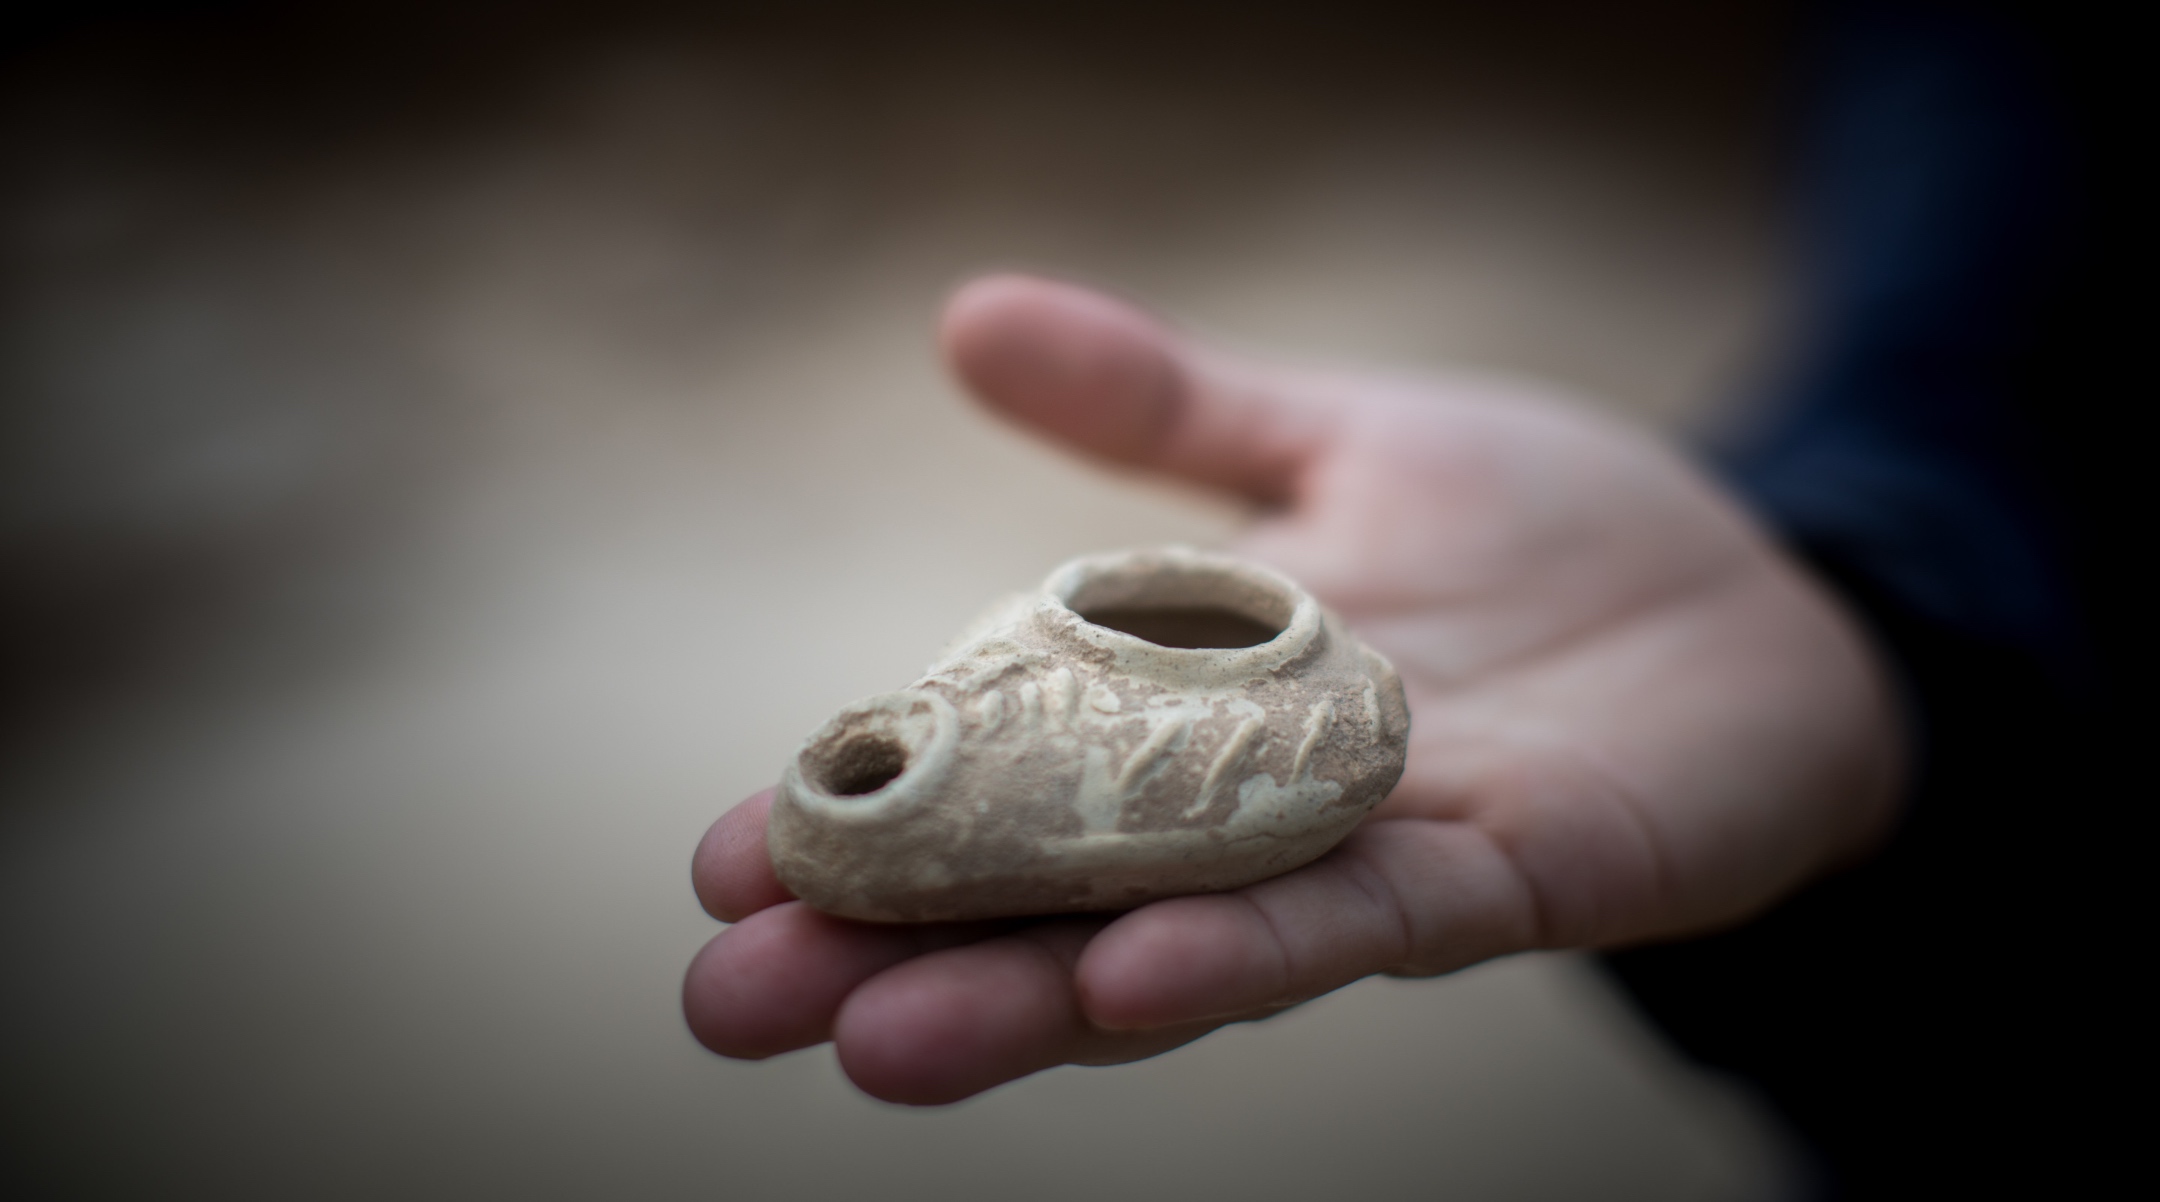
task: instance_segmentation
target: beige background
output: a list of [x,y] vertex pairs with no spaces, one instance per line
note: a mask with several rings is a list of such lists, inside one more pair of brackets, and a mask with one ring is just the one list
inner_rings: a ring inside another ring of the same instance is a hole
[[1768,1198],[1780,1192],[1778,1139],[1740,1095],[1673,1062],[1580,961],[1525,957],[1429,983],[1374,982],[1134,1068],[1054,1071],[945,1111],[901,1111],[854,1094],[823,1048],[756,1065],[718,1061],[692,1044],[676,1011],[681,968],[714,929],[687,890],[689,850],[718,811],[771,779],[795,741],[842,702],[905,682],[980,602],[1086,549],[1228,536],[1241,517],[1208,497],[1086,468],[984,419],[939,374],[927,336],[940,295],[973,270],[1022,265],[1104,283],[1224,342],[1282,358],[1493,367],[1555,378],[1647,422],[1677,427],[1739,389],[1767,353],[1780,301],[1766,112],[1776,29],[1705,8],[1386,25],[1337,9],[1270,24],[1148,9],[1014,27],[975,9],[807,18],[380,13],[307,25],[229,12],[60,30],[16,55],[0,98],[6,276],[4,527],[11,655],[0,843],[8,1157],[70,1192],[232,1197],[1211,1198]]

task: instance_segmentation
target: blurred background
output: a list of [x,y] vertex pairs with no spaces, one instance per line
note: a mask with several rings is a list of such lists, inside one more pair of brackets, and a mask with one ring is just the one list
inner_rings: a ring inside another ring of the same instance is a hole
[[46,1196],[824,1198],[1779,1198],[1791,1174],[1782,1139],[1747,1096],[1678,1062],[1577,959],[1522,957],[1433,982],[1370,982],[1136,1067],[1056,1070],[944,1111],[903,1111],[855,1094],[823,1048],[752,1065],[714,1059],[690,1040],[676,1006],[682,968],[715,929],[688,890],[690,850],[716,814],[772,779],[797,740],[846,700],[903,684],[981,603],[1088,549],[1230,537],[1242,515],[1214,498],[1081,465],[985,418],[939,372],[929,335],[941,296],[974,271],[1023,267],[1108,286],[1219,342],[1270,357],[1536,374],[1684,438],[1772,355],[1785,301],[1774,138],[1785,20],[1777,8],[1662,3],[1430,7],[1412,23],[1370,6],[1087,5],[1019,16],[997,5],[46,5],[10,18],[0,74],[0,1062],[6,1167]]

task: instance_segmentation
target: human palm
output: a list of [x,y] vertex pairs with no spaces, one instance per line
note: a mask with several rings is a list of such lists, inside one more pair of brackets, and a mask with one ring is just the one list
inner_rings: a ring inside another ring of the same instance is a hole
[[847,1073],[866,1092],[896,1102],[945,1103],[1058,1063],[1115,1063],[1156,1054],[1229,1022],[1261,1017],[1376,972],[1426,976],[1528,948],[1612,945],[1731,923],[1868,845],[1887,823],[1901,768],[1897,719],[1867,648],[1839,609],[1685,462],[1654,442],[1523,385],[1472,376],[1414,381],[1262,369],[1195,348],[1124,305],[1065,285],[1008,277],[977,281],[948,305],[943,340],[954,370],[993,408],[1087,454],[1232,491],[1264,507],[1237,549],[1295,577],[1397,664],[1413,715],[1408,764],[1400,785],[1341,846],[1307,867],[1233,892],[1171,899],[1116,916],[937,926],[872,926],[826,917],[787,897],[764,857],[765,793],[723,816],[698,850],[694,881],[709,912],[733,923],[700,952],[685,984],[685,1011],[699,1040],[725,1056],[762,1057],[832,1039]]

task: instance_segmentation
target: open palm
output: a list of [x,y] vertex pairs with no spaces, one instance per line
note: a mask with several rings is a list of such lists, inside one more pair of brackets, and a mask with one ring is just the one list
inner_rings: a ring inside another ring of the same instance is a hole
[[873,1096],[910,1103],[950,1102],[1051,1065],[1135,1060],[1378,973],[1429,975],[1530,948],[1613,945],[1732,923],[1867,846],[1887,824],[1901,771],[1899,726],[1872,658],[1848,618],[1695,470],[1657,443],[1523,384],[1473,377],[1403,380],[1260,368],[1197,349],[1136,311],[1094,293],[1037,280],[1001,276],[969,285],[947,307],[943,340],[953,368],[989,406],[1086,454],[1232,491],[1264,507],[1238,549],[1295,577],[1397,664],[1413,714],[1408,766],[1399,787],[1344,844],[1306,868],[1233,892],[1172,899],[1116,916],[924,927],[872,926],[825,917],[788,898],[764,856],[765,793],[720,818],[697,852],[694,882],[709,912],[732,923],[699,954],[685,983],[685,1009],[697,1038],[722,1055],[758,1058],[833,1039],[849,1077]]

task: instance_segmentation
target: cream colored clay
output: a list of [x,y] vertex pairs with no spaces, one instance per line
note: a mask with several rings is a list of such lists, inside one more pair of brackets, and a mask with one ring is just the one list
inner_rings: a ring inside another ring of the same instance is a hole
[[1303,865],[1327,851],[1393,788],[1403,769],[1409,717],[1398,675],[1295,584],[1269,570],[1228,556],[1174,548],[1078,558],[1055,571],[1038,592],[1010,598],[983,616],[912,686],[852,704],[810,737],[785,771],[769,822],[769,852],[782,883],[813,906],[836,915],[878,921],[939,921],[1126,908],[1162,897],[1235,888]]

